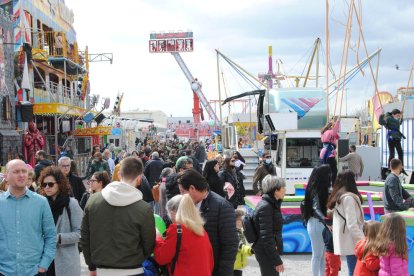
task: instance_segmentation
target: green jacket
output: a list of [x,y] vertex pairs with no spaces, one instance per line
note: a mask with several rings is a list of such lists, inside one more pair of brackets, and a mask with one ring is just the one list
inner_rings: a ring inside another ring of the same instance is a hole
[[251,246],[246,244],[246,241],[243,234],[241,230],[238,230],[239,238],[239,248],[236,257],[235,265],[234,266],[234,270],[241,270],[247,266],[248,262],[247,257],[253,255]]
[[102,191],[91,196],[85,207],[81,230],[81,243],[86,263],[92,272],[97,268],[115,268],[119,269],[136,268],[140,266],[152,253],[155,245],[155,223],[152,209],[150,205],[142,200],[142,193],[134,187],[128,184],[120,182],[112,182],[105,187]]
[[86,174],[86,178],[88,179],[96,172],[106,171],[111,180],[111,172],[108,163],[104,160],[101,162],[94,160],[89,164],[89,166]]
[[379,118],[379,124],[382,125],[386,127],[388,131],[388,135],[389,139],[402,140],[400,139],[405,137],[403,135],[400,131],[400,126],[402,123],[402,118],[401,120],[397,119],[395,119],[389,111],[385,115],[381,115]]

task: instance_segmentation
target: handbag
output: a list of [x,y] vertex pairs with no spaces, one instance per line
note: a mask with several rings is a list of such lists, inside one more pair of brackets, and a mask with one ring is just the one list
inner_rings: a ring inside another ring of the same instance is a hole
[[168,271],[168,266],[164,265],[159,265],[155,260],[153,257],[149,257],[143,264],[144,270],[144,274],[145,276],[149,275],[168,276],[173,276],[174,274],[175,266],[178,259],[180,247],[181,247],[182,232],[182,228],[180,224],[177,224],[177,236],[176,251],[173,259],[171,263],[171,269],[172,270]]

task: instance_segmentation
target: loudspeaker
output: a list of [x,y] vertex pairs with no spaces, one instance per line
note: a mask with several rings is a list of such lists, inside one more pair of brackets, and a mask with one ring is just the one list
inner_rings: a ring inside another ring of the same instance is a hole
[[102,114],[100,114],[93,119],[97,122],[98,126],[106,117],[105,115],[101,113]]
[[338,145],[337,152],[339,157],[341,158],[345,156],[349,153],[349,139],[339,139],[338,141]]
[[30,122],[34,121],[33,105],[30,103],[26,104],[22,104],[20,105],[21,109],[21,114],[22,122]]

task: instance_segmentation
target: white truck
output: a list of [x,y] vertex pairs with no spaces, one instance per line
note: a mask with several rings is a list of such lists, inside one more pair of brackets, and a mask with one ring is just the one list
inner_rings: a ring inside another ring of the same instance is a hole
[[295,189],[294,184],[307,182],[313,168],[320,163],[319,154],[322,147],[320,130],[326,123],[326,106],[325,93],[322,89],[316,88],[278,88],[266,91],[263,101],[262,117],[258,113],[260,122],[263,126],[263,133],[269,137],[272,160],[276,167],[277,175],[282,177],[286,180],[287,188],[287,194],[295,194]]

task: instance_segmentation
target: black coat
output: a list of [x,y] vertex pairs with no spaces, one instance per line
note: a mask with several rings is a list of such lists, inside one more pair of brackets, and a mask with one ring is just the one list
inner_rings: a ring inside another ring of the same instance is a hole
[[84,193],[85,193],[86,189],[81,178],[71,173],[69,173],[68,180],[70,184],[74,198],[77,199],[78,202],[80,202]]
[[237,171],[235,171],[235,176],[231,171],[227,170],[223,170],[219,172],[219,176],[223,183],[229,182],[233,186],[235,191],[233,196],[230,198],[226,197],[232,204],[235,209],[239,205],[244,205],[245,189],[243,183],[243,177],[241,173]]
[[34,167],[36,182],[39,177],[42,170],[45,168],[54,164],[51,160],[46,159],[42,159],[44,160],[40,160]]
[[224,185],[224,184],[223,180],[219,177],[217,173],[212,173],[214,174],[209,174],[206,178],[207,181],[210,187],[210,190],[214,192],[223,197],[225,197],[225,193],[223,189]]
[[155,183],[159,181],[160,175],[163,169],[164,162],[161,160],[157,158],[155,159],[149,160],[145,166],[144,174],[148,181],[151,188],[153,187]]
[[207,197],[202,202],[200,210],[202,216],[206,222],[204,226],[205,229],[208,234],[214,255],[214,267],[213,276],[226,276],[233,275],[233,270],[239,243],[235,220],[236,220],[234,208],[228,201],[215,193],[210,191]]
[[177,181],[178,177],[178,173],[174,173],[172,174],[166,178],[166,194],[167,200],[169,200],[176,195],[179,195],[180,193],[179,187]]
[[256,255],[266,256],[269,261],[275,266],[283,264],[283,263],[279,255],[283,253],[283,241],[282,236],[283,218],[281,212],[281,202],[265,194],[255,209],[254,214],[254,224],[258,234],[258,240],[254,243],[253,248]]
[[193,161],[193,168],[198,172],[201,174],[202,174],[202,168],[199,162],[195,157],[191,156],[186,156],[189,158]]
[[143,195],[143,200],[148,203],[154,201],[152,193],[152,189],[146,177],[144,176],[142,176],[142,180],[141,185],[137,188],[141,191]]
[[200,145],[196,148],[194,156],[196,160],[200,163],[204,163],[206,159],[206,150],[204,146],[202,145]]

